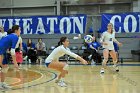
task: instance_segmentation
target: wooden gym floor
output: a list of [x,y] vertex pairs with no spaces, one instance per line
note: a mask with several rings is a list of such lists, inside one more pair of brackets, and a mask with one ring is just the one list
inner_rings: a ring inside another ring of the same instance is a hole
[[107,66],[109,67],[105,70],[105,74],[101,75],[99,72],[101,67],[100,65],[96,66],[86,65],[70,65],[69,73],[65,78],[68,85],[66,88],[58,86],[57,85],[54,81],[57,76],[58,72],[54,70],[46,68],[44,65],[22,65],[22,69],[18,72],[14,71],[11,67],[6,77],[6,81],[11,87],[12,85],[12,89],[6,90],[0,90],[0,93],[140,93],[140,63],[136,63],[132,62],[134,63],[127,63],[121,66],[120,67],[120,72],[117,73],[113,71],[113,70],[112,66]]

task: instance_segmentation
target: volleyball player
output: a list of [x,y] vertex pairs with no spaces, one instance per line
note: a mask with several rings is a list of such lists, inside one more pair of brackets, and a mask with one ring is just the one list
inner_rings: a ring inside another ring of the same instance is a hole
[[0,39],[1,39],[6,36],[7,36],[7,32],[5,32],[3,27],[1,25],[0,30]]
[[3,61],[3,54],[6,53],[7,49],[11,48],[11,52],[10,50],[11,53],[15,68],[18,69],[18,66],[16,61],[15,52],[15,48],[18,41],[18,37],[20,34],[20,27],[18,25],[14,25],[12,28],[12,32],[14,33],[7,35],[7,36],[2,38],[0,41],[0,66],[2,67],[1,71],[0,75],[1,74],[0,88],[10,88],[10,86],[8,86],[5,82],[5,74],[6,74],[8,70],[8,66],[6,62],[5,64]]
[[115,39],[115,32],[113,28],[113,24],[111,23],[109,23],[107,27],[107,31],[103,33],[100,39],[100,43],[102,44],[103,48],[103,56],[104,58],[102,63],[102,67],[100,71],[100,73],[104,73],[104,68],[106,68],[106,64],[108,60],[109,55],[109,53],[111,57],[112,57],[114,65],[113,66],[118,73],[119,69],[117,63],[117,59],[116,54],[114,48],[113,41],[116,42],[119,46],[123,45]]
[[54,49],[50,55],[46,58],[45,62],[47,67],[49,68],[56,69],[58,71],[60,71],[60,75],[59,75],[57,80],[56,81],[57,84],[62,87],[66,87],[67,86],[65,82],[64,83],[64,78],[67,73],[68,73],[69,65],[63,62],[59,62],[59,57],[60,57],[66,54],[71,56],[78,60],[83,64],[87,64],[87,61],[86,61],[82,58],[76,54],[70,51],[68,47],[69,45],[69,39],[66,37],[61,37],[59,43],[58,42],[58,47]]
[[[0,41],[3,37],[7,36],[7,32],[5,32],[3,27],[1,25],[0,30]],[[7,54],[6,51],[3,55],[3,62],[6,63],[8,62]]]

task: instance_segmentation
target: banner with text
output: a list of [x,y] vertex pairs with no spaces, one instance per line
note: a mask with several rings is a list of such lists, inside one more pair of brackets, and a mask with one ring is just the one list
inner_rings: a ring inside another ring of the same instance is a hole
[[0,17],[0,26],[3,26],[5,30],[6,31],[12,27],[12,26],[16,24],[16,25],[20,25],[21,29],[21,34],[74,34],[76,33],[81,34],[85,33],[86,21],[86,15],[76,15],[74,16],[39,16],[23,17]]
[[103,32],[107,30],[107,27],[108,23],[112,23],[116,32],[120,33],[122,32],[127,33],[131,33],[140,32],[140,13],[135,13],[136,12],[132,13],[128,13],[116,14],[102,14],[102,18],[101,27],[100,31]]

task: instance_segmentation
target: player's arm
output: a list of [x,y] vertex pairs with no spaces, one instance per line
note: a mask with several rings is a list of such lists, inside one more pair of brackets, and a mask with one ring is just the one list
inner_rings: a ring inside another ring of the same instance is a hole
[[64,48],[62,48],[62,51],[68,55],[72,57],[73,57],[78,60],[83,64],[88,64],[87,61],[86,62],[83,58],[76,54],[72,52],[71,51]]
[[119,43],[117,39],[115,38],[113,38],[113,41],[118,44]]
[[100,42],[102,45],[107,45],[106,41],[105,43],[104,40],[105,36],[105,32],[101,35]]
[[113,41],[119,45],[120,46],[122,46],[122,42],[121,44],[115,37],[115,34],[113,40]]
[[14,65],[16,66],[17,63],[15,53],[15,49],[13,48],[11,48],[11,52],[10,50],[13,61]]

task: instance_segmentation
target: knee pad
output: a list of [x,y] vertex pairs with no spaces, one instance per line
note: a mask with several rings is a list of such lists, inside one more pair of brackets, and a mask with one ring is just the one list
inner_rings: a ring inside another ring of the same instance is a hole
[[5,67],[1,69],[1,72],[6,73],[8,72],[9,68],[10,67]]
[[67,63],[63,68],[63,70],[68,70],[69,69],[69,65]]

